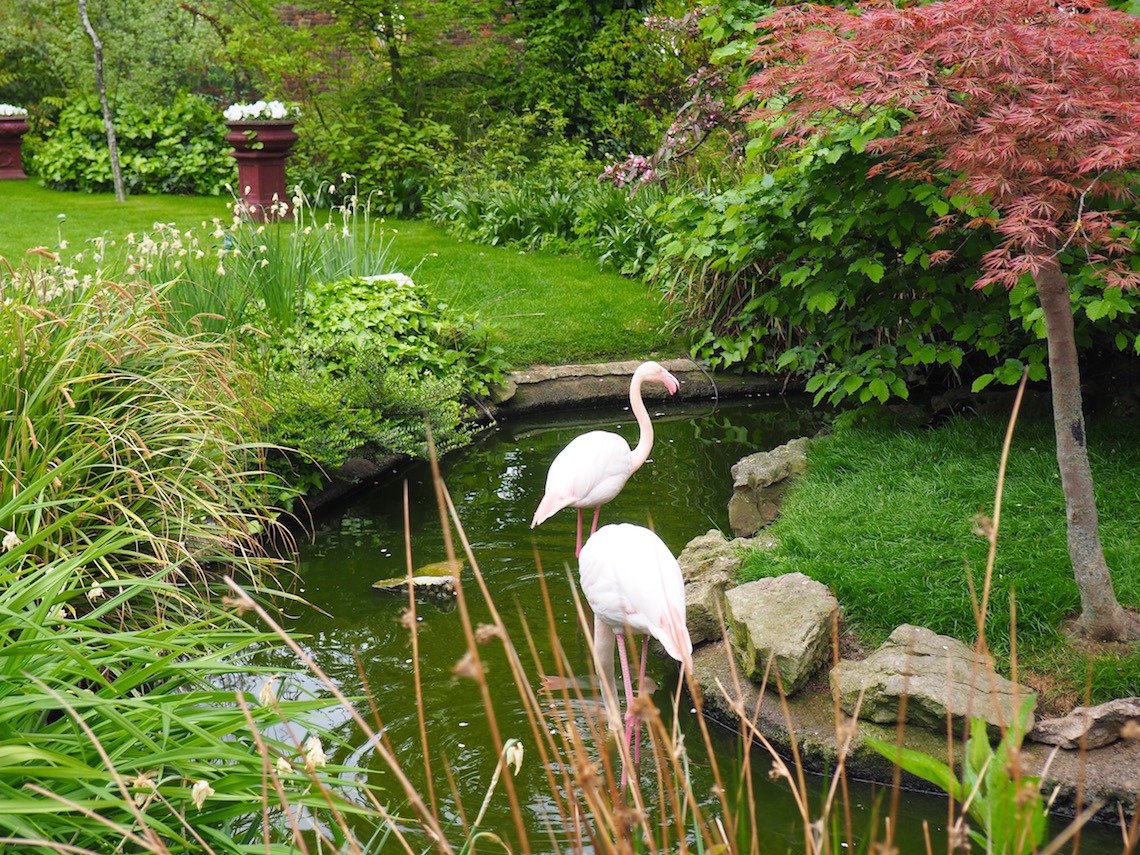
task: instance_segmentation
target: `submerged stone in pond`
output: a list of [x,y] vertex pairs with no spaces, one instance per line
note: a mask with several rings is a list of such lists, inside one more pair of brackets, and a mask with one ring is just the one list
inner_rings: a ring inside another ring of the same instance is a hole
[[[440,596],[453,596],[455,592],[455,579],[451,562],[442,561],[425,565],[415,570],[411,582],[415,592]],[[373,585],[373,589],[389,592],[403,592],[409,580],[407,576],[403,575],[377,581]],[[461,572],[463,565],[459,562],[454,568]]]

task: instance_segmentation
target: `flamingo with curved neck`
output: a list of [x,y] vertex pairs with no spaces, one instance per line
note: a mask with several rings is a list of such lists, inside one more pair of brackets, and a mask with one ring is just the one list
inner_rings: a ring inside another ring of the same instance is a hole
[[640,390],[645,382],[660,382],[672,396],[679,388],[679,383],[673,375],[656,362],[645,362],[633,374],[630,386],[630,405],[640,430],[639,442],[632,450],[621,436],[607,431],[591,431],[575,438],[556,457],[549,468],[545,493],[534,515],[531,527],[539,525],[555,513],[567,507],[577,508],[576,556],[582,551],[582,508],[595,508],[591,533],[596,530],[601,506],[617,496],[631,475],[647,461],[652,448],[654,436],[652,424]]

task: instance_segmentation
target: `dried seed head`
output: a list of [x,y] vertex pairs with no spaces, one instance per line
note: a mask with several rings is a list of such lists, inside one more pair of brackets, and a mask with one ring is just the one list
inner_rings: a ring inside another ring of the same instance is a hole
[[489,624],[480,624],[475,631],[475,639],[480,644],[484,644],[494,637],[502,637],[502,632],[499,627]]
[[468,651],[457,663],[452,670],[456,677],[464,677],[477,680],[481,679],[483,672],[482,665],[475,658],[472,652]]

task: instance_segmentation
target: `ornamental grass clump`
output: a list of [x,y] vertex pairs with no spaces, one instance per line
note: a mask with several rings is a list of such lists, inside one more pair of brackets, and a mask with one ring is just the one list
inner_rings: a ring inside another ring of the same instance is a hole
[[231,351],[222,343],[170,331],[161,293],[141,284],[87,283],[24,270],[4,283],[5,299],[0,310],[0,376],[0,411],[11,414],[3,429],[0,493],[9,502],[0,509],[0,528],[21,540],[20,553],[41,564],[77,554],[106,538],[119,546],[84,564],[92,585],[105,583],[124,573],[174,572],[182,580],[202,579],[206,565],[239,559],[251,570],[273,567],[258,542],[273,523],[264,510],[278,486],[261,466],[262,449],[251,441],[258,412],[249,376],[234,368]]
[[280,487],[262,466],[263,449],[250,441],[257,400],[224,344],[170,332],[162,294],[143,284],[90,283],[24,270],[4,278],[0,321],[0,629],[0,847],[24,852],[36,845],[57,851],[236,852],[288,844],[303,826],[319,823],[313,812],[335,803],[342,814],[359,809],[360,787],[336,780],[345,769],[329,764],[323,748],[337,744],[335,736],[313,723],[328,702],[291,689],[288,701],[263,688],[275,680],[252,657],[272,640],[242,616],[245,608],[217,588],[223,568],[265,602],[282,602],[288,566],[266,550],[275,524],[269,508]]

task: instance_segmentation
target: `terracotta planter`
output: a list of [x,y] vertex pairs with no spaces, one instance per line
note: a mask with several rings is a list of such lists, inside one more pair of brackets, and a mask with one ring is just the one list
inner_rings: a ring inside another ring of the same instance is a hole
[[26,179],[27,177],[22,167],[22,137],[30,129],[25,116],[2,116],[0,120],[0,179]]
[[245,214],[254,220],[291,219],[292,215],[285,179],[285,160],[298,137],[293,130],[295,120],[243,120],[225,122],[230,131],[224,139],[235,147],[230,154],[237,159],[239,192],[245,207]]

